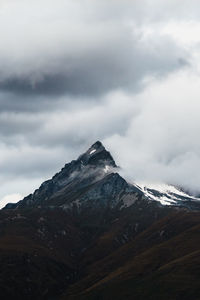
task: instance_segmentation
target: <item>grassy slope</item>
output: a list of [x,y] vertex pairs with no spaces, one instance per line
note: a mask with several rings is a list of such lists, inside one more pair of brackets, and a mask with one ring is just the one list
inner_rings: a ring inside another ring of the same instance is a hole
[[157,299],[161,300],[170,299],[200,299],[200,290],[199,286],[200,280],[200,217],[199,213],[177,213],[166,218],[155,224],[139,235],[132,241],[119,249],[112,254],[96,263],[88,267],[88,275],[71,288],[64,299],[100,299],[104,300],[111,299]]
[[[181,299],[196,300],[200,299],[199,279],[200,275],[200,213],[189,213],[184,210],[168,210],[153,207],[149,202],[142,203],[137,207],[122,211],[117,215],[111,216],[109,211],[97,215],[94,219],[88,218],[88,215],[79,216],[79,220],[61,210],[43,210],[39,209],[10,211],[0,211],[0,295],[2,299],[60,299],[63,293],[62,299],[91,300],[97,299],[107,300],[135,299],[166,300]],[[86,244],[88,248],[82,252]]]
[[81,247],[81,238],[77,229],[70,218],[67,218],[66,214],[61,211],[26,210],[20,211],[1,211],[0,216],[0,299],[53,299],[63,291],[73,279],[74,273],[76,269],[76,262],[71,254],[76,249]]

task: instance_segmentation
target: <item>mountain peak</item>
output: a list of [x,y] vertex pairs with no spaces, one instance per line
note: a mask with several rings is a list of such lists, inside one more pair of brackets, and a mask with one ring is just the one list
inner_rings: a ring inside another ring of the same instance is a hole
[[102,151],[106,150],[102,143],[99,141],[95,142],[86,152],[86,153],[90,153],[88,154],[90,155],[101,152]]
[[7,205],[6,208],[24,207],[31,206],[51,205],[53,204],[58,206],[66,201],[73,200],[77,197],[79,192],[87,188],[91,185],[97,182],[111,173],[114,172],[117,167],[114,160],[109,151],[107,151],[101,142],[97,141],[84,153],[78,157],[78,159],[66,164],[63,168],[50,179],[42,183],[40,187],[34,193],[29,195],[19,202],[15,204],[11,205]]
[[100,167],[104,166],[108,165],[107,166],[116,168],[117,166],[114,160],[109,151],[108,152],[100,141],[96,141],[83,155],[79,156],[78,160],[84,165],[95,165]]
[[98,149],[99,148],[104,148],[105,150],[105,148],[101,142],[100,141],[96,141],[91,147],[92,148]]

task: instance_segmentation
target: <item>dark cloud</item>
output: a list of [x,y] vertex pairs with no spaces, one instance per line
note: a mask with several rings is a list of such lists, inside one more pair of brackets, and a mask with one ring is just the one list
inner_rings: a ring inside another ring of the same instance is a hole
[[[111,0],[106,2],[92,1],[86,1],[85,6],[78,0],[75,4],[72,0],[63,1],[59,4],[53,3],[49,4],[46,0],[30,2],[28,7],[23,0],[19,0],[14,3],[9,0],[2,13],[0,24],[1,28],[6,28],[7,35],[0,28],[1,41],[0,70],[0,90],[21,96],[21,101],[28,102],[27,97],[46,96],[55,100],[55,96],[68,95],[76,97],[94,98],[116,89],[121,89],[135,92],[144,85],[144,78],[148,76],[163,76],[184,66],[189,61],[189,52],[182,48],[169,36],[158,33],[146,35],[142,26],[135,23],[135,12],[136,6],[135,1],[124,2],[120,0],[116,1]],[[40,8],[36,23],[33,11],[38,9],[38,4]],[[24,15],[19,19],[20,8]],[[128,13],[129,9],[133,14]]]
[[[24,70],[26,77],[24,75],[18,76],[11,75],[0,82],[0,89],[23,97],[30,96],[34,97],[38,95],[47,96],[51,98],[65,94],[73,96],[80,96],[94,98],[94,96],[102,95],[112,90],[121,89],[132,91],[138,91],[144,84],[143,80],[147,76],[162,76],[187,65],[188,54],[184,50],[180,48],[168,37],[162,37],[157,41],[155,36],[150,39],[143,39],[139,36],[133,36],[130,27],[129,31],[119,30],[117,26],[111,33],[109,41],[102,39],[98,50],[95,44],[95,53],[93,44],[89,45],[87,51],[83,54],[80,49],[76,49],[76,56],[74,57],[73,52],[68,54],[68,57],[56,57],[57,65],[53,68],[49,68],[49,72],[41,66],[37,71],[42,76],[33,80],[32,70]],[[46,55],[45,59],[50,61],[52,59]],[[117,37],[112,35],[118,33]],[[57,70],[58,64],[61,68]]]
[[29,134],[33,134],[38,131],[42,124],[44,120],[39,119],[39,117],[35,115],[28,115],[20,113],[14,114],[16,113],[1,113],[0,116],[0,129],[1,127],[0,133],[0,135],[3,139],[3,135],[4,137],[13,136],[20,133],[22,135]]

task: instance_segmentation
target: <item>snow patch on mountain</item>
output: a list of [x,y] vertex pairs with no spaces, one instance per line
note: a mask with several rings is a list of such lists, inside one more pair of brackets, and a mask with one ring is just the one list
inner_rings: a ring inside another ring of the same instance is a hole
[[200,201],[200,199],[192,196],[184,192],[178,188],[172,185],[165,184],[145,183],[138,183],[136,186],[143,192],[145,196],[152,200],[158,201],[159,202],[163,205],[173,205],[178,204],[179,201],[198,200]]
[[91,155],[92,154],[97,151],[95,150],[97,149],[92,149],[94,150],[91,150],[89,154]]
[[112,169],[107,165],[106,165],[104,169],[104,172],[107,173]]

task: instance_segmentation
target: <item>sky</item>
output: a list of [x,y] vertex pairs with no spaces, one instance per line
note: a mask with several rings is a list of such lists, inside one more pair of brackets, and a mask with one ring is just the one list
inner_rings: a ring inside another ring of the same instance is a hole
[[38,0],[0,0],[0,180],[0,207],[11,201],[15,201],[32,192],[45,180],[51,177],[67,163],[78,156],[97,140],[101,140],[105,146],[112,154],[117,164],[121,166],[121,173],[129,182],[163,182],[182,186],[194,193],[200,193],[200,136],[200,3],[196,0]]

